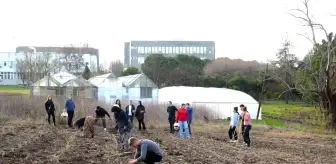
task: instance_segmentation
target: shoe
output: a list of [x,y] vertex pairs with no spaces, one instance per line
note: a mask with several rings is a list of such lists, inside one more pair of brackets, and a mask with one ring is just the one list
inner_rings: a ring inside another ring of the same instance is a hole
[[229,142],[233,142],[233,140],[229,140]]
[[104,131],[106,131],[106,128],[104,128]]
[[233,143],[236,143],[238,141],[236,140],[232,140]]

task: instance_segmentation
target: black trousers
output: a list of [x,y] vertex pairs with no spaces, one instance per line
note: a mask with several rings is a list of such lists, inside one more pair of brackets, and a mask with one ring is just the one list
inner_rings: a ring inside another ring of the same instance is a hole
[[55,116],[55,110],[49,110],[48,113],[48,122],[50,125],[50,117],[52,117],[54,125],[56,125]]
[[174,133],[175,129],[174,131],[174,127],[175,119],[169,118],[168,121],[169,119],[170,129],[170,133]]
[[191,135],[191,126],[192,120],[188,120],[187,123],[188,123],[188,127],[190,135]]
[[72,127],[72,122],[74,115],[74,111],[67,111],[68,117],[68,126],[71,127]]
[[138,126],[140,131],[143,127],[143,130],[146,130],[146,127],[144,122],[144,118],[140,119],[138,119]]
[[[141,161],[144,162],[146,164],[154,164],[155,162],[159,162],[161,161],[163,157],[160,155],[158,155],[151,151],[147,151],[147,154],[145,160]],[[140,157],[140,152],[136,157],[136,158]]]
[[133,120],[134,116],[128,116],[128,118],[133,125]]
[[103,127],[106,128],[106,122],[105,117],[96,117],[95,122],[96,124],[100,118],[101,119],[103,124]]
[[238,139],[238,135],[236,131],[236,126],[230,126],[230,128],[228,132],[230,140],[231,139],[235,138],[233,139],[236,140]]
[[244,125],[244,132],[243,136],[244,138],[244,142],[248,145],[246,146],[250,146],[250,141],[251,143],[250,138],[250,131],[252,127],[251,125]]

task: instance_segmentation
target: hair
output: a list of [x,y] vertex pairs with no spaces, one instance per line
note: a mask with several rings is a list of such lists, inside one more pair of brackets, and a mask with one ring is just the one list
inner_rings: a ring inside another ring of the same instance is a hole
[[172,101],[168,101],[170,105],[171,103],[172,105]]
[[234,112],[238,112],[238,107],[234,107]]
[[95,108],[99,109],[102,107],[98,106]]
[[243,111],[247,111],[247,107],[245,105],[242,109]]
[[132,138],[129,138],[128,143],[130,146],[133,145],[137,140],[138,142],[138,139],[134,137],[130,137]]
[[139,105],[142,105],[142,102],[140,101],[138,101]]
[[52,96],[50,95],[48,95],[46,101],[46,103],[49,99],[49,96],[51,100],[52,98]]
[[181,106],[185,106],[184,102]]
[[191,104],[187,103],[185,104],[189,106]]
[[245,105],[243,104],[241,104],[240,107],[245,107]]

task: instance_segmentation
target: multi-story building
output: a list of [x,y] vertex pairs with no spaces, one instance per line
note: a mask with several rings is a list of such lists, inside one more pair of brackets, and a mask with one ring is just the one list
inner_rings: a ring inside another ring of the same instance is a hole
[[[50,75],[60,70],[62,64],[68,69],[76,71],[71,73],[76,73],[81,74],[84,70],[86,63],[92,72],[98,71],[99,63],[99,53],[98,49],[86,47],[79,47],[81,48],[73,47],[36,47],[20,46],[16,48],[16,52],[0,52],[0,85],[13,85],[22,84],[23,82],[20,77],[20,73],[18,73],[17,63],[17,59],[22,59],[25,54],[29,54],[33,56],[32,60],[36,60],[39,57],[47,54],[50,55],[50,62],[54,62],[56,61],[60,63],[61,66],[49,71]],[[80,67],[77,63],[81,63]]]
[[147,56],[151,54],[157,54],[159,53],[168,56],[174,56],[180,54],[193,55],[202,59],[206,59],[213,60],[215,59],[215,41],[132,41],[128,42],[125,42],[124,49],[124,63],[125,67],[133,66],[141,69],[141,65],[144,61]]

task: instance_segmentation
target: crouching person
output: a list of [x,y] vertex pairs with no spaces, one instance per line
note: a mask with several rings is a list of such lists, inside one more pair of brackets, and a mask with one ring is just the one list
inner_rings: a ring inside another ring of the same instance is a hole
[[120,134],[120,138],[119,140],[121,145],[120,145],[122,149],[126,149],[128,145],[127,142],[131,134],[132,125],[125,112],[116,104],[112,107],[111,111],[116,114],[116,120],[118,128],[119,136]]
[[106,124],[105,115],[109,117],[110,120],[111,118],[108,112],[103,108],[99,106],[97,106],[95,110],[96,114],[96,116],[95,123],[99,122],[97,121],[101,119],[103,124],[104,130],[105,132],[106,130]]
[[130,164],[135,164],[139,162],[142,162],[148,164],[155,164],[153,163],[162,161],[163,155],[163,154],[158,144],[151,140],[145,139],[143,139],[141,140],[134,137],[131,137],[128,141],[129,145],[134,148],[136,148],[136,152],[135,159],[128,162]]
[[79,129],[83,127],[83,131],[84,135],[82,136],[87,137],[89,138],[89,137],[93,138],[94,136],[94,130],[95,118],[94,118],[91,116],[88,116],[81,118],[73,122],[73,127],[77,127]]

